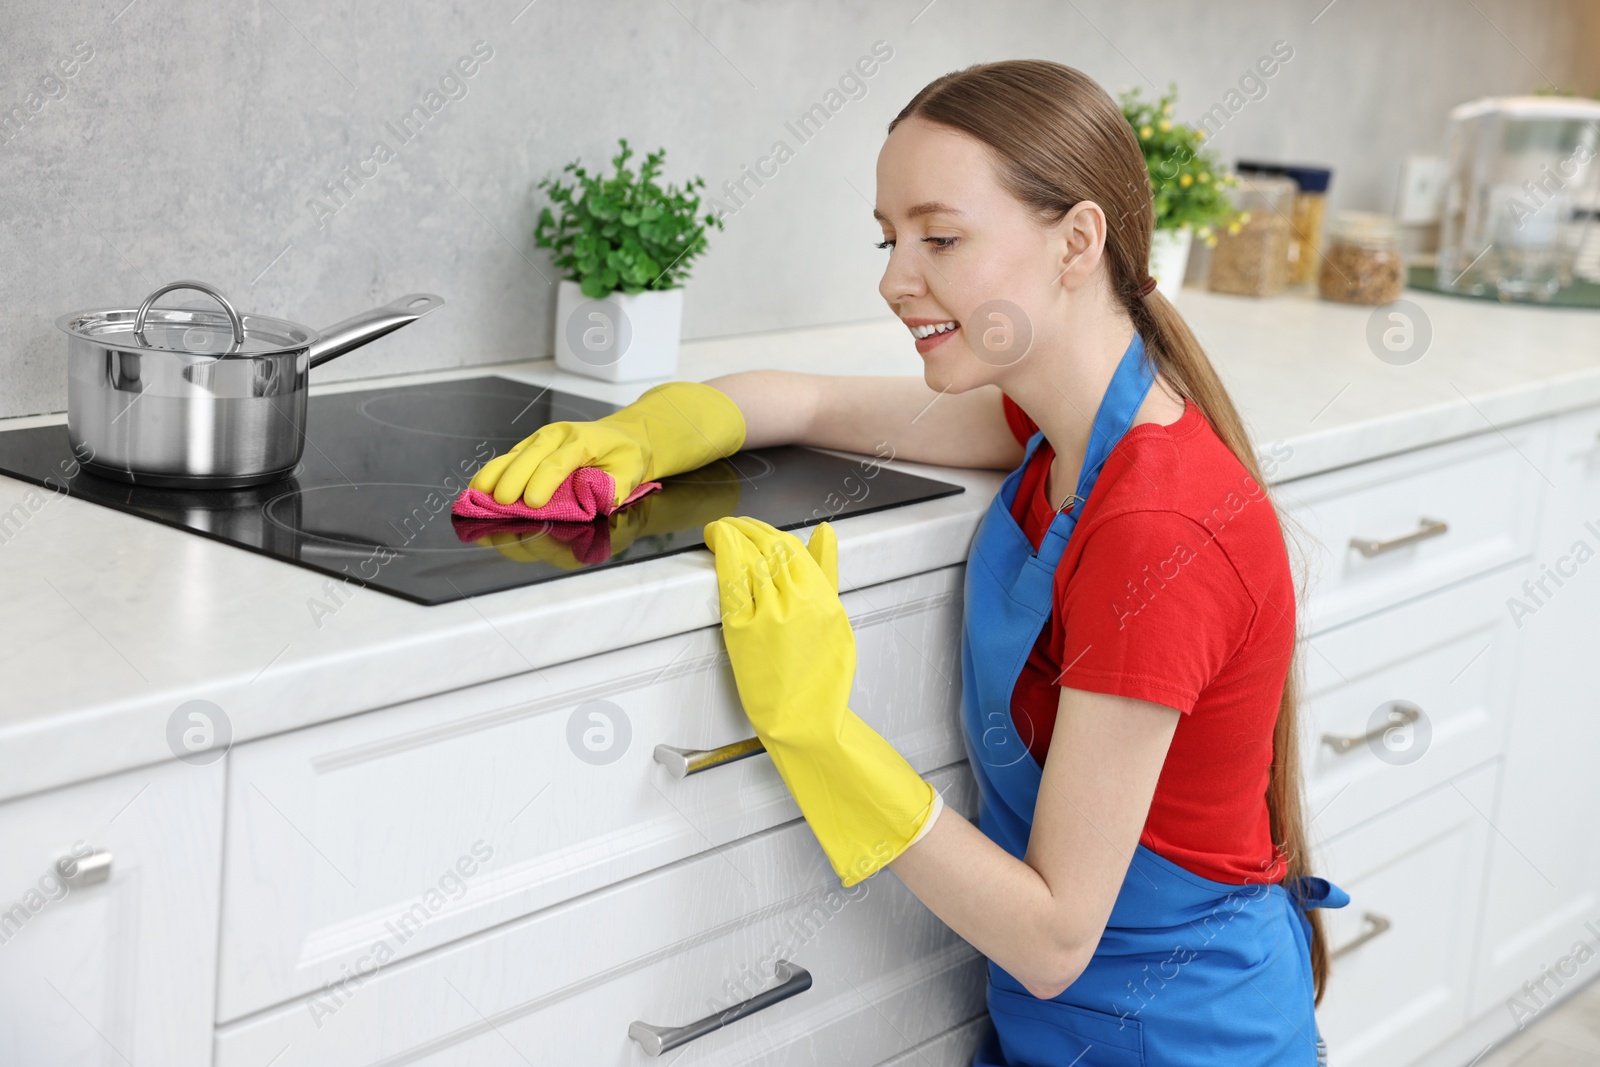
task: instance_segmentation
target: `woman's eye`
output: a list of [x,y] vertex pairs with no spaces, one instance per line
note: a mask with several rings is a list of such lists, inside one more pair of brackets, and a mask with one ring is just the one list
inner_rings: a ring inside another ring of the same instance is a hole
[[880,250],[885,250],[893,247],[895,242],[891,239],[886,239],[881,242],[875,243],[874,247]]
[[925,242],[934,244],[936,248],[943,249],[948,249],[954,246],[957,240],[955,237],[935,237],[931,236],[923,238],[924,243]]

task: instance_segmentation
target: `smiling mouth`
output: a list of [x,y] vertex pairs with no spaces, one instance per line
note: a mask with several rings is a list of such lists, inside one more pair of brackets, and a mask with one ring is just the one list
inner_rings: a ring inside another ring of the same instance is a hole
[[920,340],[936,334],[948,332],[957,328],[957,323],[952,320],[941,323],[908,327],[916,339]]

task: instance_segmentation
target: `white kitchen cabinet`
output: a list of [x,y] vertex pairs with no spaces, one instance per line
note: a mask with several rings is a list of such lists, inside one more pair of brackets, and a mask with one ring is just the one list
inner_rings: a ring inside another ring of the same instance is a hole
[[[210,1063],[215,967],[215,936],[221,860],[223,764],[204,766],[169,763],[15,800],[0,806],[0,1027],[0,1064],[22,1067],[99,1067],[126,1064],[196,1067]],[[59,859],[81,857],[71,879],[63,880],[55,867]]]
[[[787,960],[810,973],[811,986],[666,1053],[661,1061],[687,1065],[873,1065],[982,1012],[984,960],[922,905],[890,871],[844,890],[804,821],[796,820],[713,851],[654,870],[416,958],[389,964],[347,985],[220,1028],[216,1067],[357,1067],[370,1064],[485,1065],[618,1065],[650,1062],[641,1044],[629,1036],[633,1022],[675,1027],[724,1011],[780,983],[775,961]],[[963,762],[929,776],[955,810],[973,814],[976,788]]]
[[[1502,605],[1505,588],[1519,580],[1526,568],[1513,565],[1312,636],[1301,646],[1306,682],[1301,736],[1307,799],[1319,832],[1331,836],[1369,819],[1501,753],[1511,708],[1518,636]],[[1415,713],[1415,723],[1395,717]]]
[[[684,1024],[774,984],[770,963],[781,953],[811,971],[813,986],[663,1057],[688,1064],[964,1066],[987,1028],[983,961],[886,872],[838,908],[838,883],[767,758],[759,754],[678,778],[654,758],[656,745],[708,750],[750,737],[717,630],[704,629],[247,743],[210,768],[172,764],[11,801],[0,818],[0,1064],[325,1065],[646,1063],[629,1023]],[[1312,534],[1316,573],[1306,607],[1304,753],[1313,836],[1325,841],[1317,869],[1352,893],[1350,908],[1324,913],[1339,957],[1320,1017],[1334,1063],[1346,1067],[1467,1062],[1446,1052],[1494,1018],[1511,1025],[1505,999],[1568,950],[1600,912],[1600,867],[1587,817],[1600,808],[1600,781],[1587,764],[1600,745],[1600,703],[1586,677],[1600,614],[1600,414],[1594,409],[1319,474],[1281,487],[1288,514]],[[961,809],[973,803],[958,730],[960,566],[845,593],[859,648],[853,706]],[[112,877],[30,910],[28,891],[75,842],[112,853]],[[1396,700],[1417,705],[1432,733],[1419,760],[1392,760],[1366,741],[1376,711]],[[1506,602],[1548,567],[1572,567],[1579,540],[1593,551],[1520,621]]]
[[1310,577],[1302,610],[1302,631],[1311,635],[1526,557],[1531,552],[1542,481],[1527,457],[1543,454],[1548,425],[1541,421],[1495,434],[1485,434],[1293,481],[1277,488],[1290,532],[1303,552]]
[[983,1014],[956,1026],[903,1053],[882,1062],[878,1067],[970,1067],[977,1048],[992,1025],[985,1006]]
[[[1524,1020],[1551,995],[1587,977],[1594,963],[1574,974],[1547,980],[1544,973],[1582,940],[1593,949],[1600,937],[1600,837],[1594,822],[1600,814],[1600,776],[1593,765],[1600,748],[1600,691],[1593,665],[1600,650],[1600,410],[1590,409],[1556,419],[1547,473],[1551,481],[1531,580],[1545,579],[1543,591],[1525,592],[1520,581],[1507,581],[1499,591],[1501,615],[1509,620],[1515,613],[1522,642],[1522,663],[1495,822],[1500,832],[1491,843],[1480,962],[1473,997],[1473,1013],[1503,1013],[1507,1025]],[[1522,990],[1524,982],[1543,983],[1547,993],[1535,997]]]
[[1317,1014],[1328,1047],[1330,1067],[1403,1067],[1459,1029],[1466,1019],[1473,928],[1478,910],[1485,849],[1491,830],[1488,818],[1499,764],[1493,760],[1329,842],[1319,850],[1319,872],[1344,889],[1352,898],[1345,908],[1322,911],[1332,954],[1329,987]]
[[[754,736],[740,706],[719,630],[709,628],[241,746],[231,760],[218,1019],[226,1021],[312,991],[358,965],[381,940],[401,959],[798,817],[797,808],[767,755],[760,754],[676,779],[653,757],[657,744],[704,750]],[[950,568],[844,594],[856,635],[858,666],[851,706],[923,772],[963,759],[958,727],[960,568]]]

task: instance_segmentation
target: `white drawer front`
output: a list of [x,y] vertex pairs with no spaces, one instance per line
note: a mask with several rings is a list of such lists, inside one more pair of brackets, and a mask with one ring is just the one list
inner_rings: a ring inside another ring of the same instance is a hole
[[[1279,489],[1286,515],[1310,537],[1299,538],[1310,571],[1304,632],[1313,633],[1530,555],[1542,477],[1534,464],[1543,462],[1549,428],[1541,423],[1431,448],[1285,484]],[[1386,548],[1381,545],[1437,528],[1444,525],[1443,533]],[[1351,542],[1364,542],[1375,554],[1368,556]]]
[[[707,629],[241,746],[232,753],[218,1019],[233,1019],[336,981],[382,939],[402,958],[795,818],[799,811],[764,753],[677,779],[653,759],[654,747],[713,748],[754,735],[740,706],[718,629]],[[844,594],[858,637],[858,671],[852,706],[923,772],[963,758],[958,730],[960,567]],[[598,708],[611,728],[588,715]]]
[[[1307,686],[1301,735],[1309,805],[1320,834],[1334,835],[1501,753],[1509,717],[1518,635],[1503,600],[1519,584],[1525,569],[1513,566],[1312,637],[1301,648]],[[1402,710],[1399,701],[1415,706],[1422,719],[1406,726],[1386,716],[1390,710]]]
[[979,1046],[992,1024],[985,1007],[984,1014],[962,1024],[882,1063],[877,1067],[970,1067]]
[[[101,1067],[128,1063],[199,1067],[210,1063],[217,902],[219,898],[222,842],[223,764],[196,766],[171,762],[11,801],[0,807],[0,1063],[10,1067]],[[107,878],[73,886],[55,875],[57,860],[94,851],[110,858]]]
[[[726,1065],[873,1065],[984,1011],[983,958],[939,921],[889,871],[842,890],[804,821],[797,821],[690,860],[655,870],[417,959],[390,965],[358,984],[223,1027],[218,1032],[216,1067],[358,1067],[362,1065],[633,1065],[650,1062],[628,1032],[633,1021],[677,1027],[727,1008],[772,985],[773,960],[786,958],[811,972],[812,987],[664,1055],[659,1062]],[[957,810],[972,811],[976,793],[964,763],[930,776]]]
[[1333,1067],[1403,1067],[1454,1033],[1466,1022],[1466,1002],[1486,846],[1492,831],[1488,819],[1500,764],[1493,761],[1328,844],[1318,870],[1350,894],[1349,906],[1324,913],[1332,950],[1346,950],[1333,960],[1329,988],[1317,1015]]

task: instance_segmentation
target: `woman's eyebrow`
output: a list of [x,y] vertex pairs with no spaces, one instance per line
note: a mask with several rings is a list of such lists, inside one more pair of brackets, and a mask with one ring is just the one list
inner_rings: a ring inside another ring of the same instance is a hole
[[[937,201],[930,201],[916,205],[908,210],[907,217],[913,219],[924,215],[937,214],[962,215],[961,211],[945,203]],[[874,219],[880,222],[888,221],[886,216],[874,207],[873,214]]]

